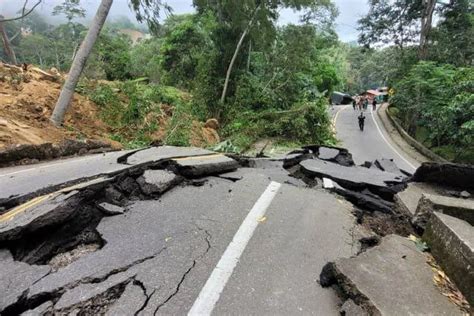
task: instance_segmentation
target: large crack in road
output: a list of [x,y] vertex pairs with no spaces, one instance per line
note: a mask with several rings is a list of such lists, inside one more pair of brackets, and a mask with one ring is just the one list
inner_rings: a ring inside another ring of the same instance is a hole
[[[178,155],[169,148],[162,152],[155,148],[129,153],[117,159],[128,167],[104,176],[102,172],[91,182],[64,189],[64,183],[29,193],[33,200],[15,199],[3,204],[6,209],[0,219],[0,260],[6,268],[0,274],[0,283],[9,293],[0,299],[0,314],[14,315],[33,310],[63,314],[77,312],[88,314],[123,312],[137,315],[182,313],[188,310],[210,272],[252,204],[270,181],[276,181],[297,189],[304,189],[303,196],[329,190],[334,195],[320,196],[325,201],[347,200],[349,207],[343,205],[340,212],[354,217],[346,227],[340,227],[351,241],[345,256],[355,255],[379,244],[380,237],[393,233],[405,236],[413,232],[407,215],[394,207],[394,195],[405,188],[409,176],[389,161],[381,160],[355,167],[348,150],[335,147],[308,146],[280,158],[255,158],[216,154],[193,149],[193,156],[180,149]],[[323,178],[332,179],[335,184],[329,188],[323,188]],[[328,261],[337,259],[339,255],[335,253],[328,256]],[[18,274],[31,276],[18,282]],[[62,187],[61,191],[54,193],[53,188]]]

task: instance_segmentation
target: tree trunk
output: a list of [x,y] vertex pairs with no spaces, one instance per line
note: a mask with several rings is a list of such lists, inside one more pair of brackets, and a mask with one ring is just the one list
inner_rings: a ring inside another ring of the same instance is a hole
[[70,103],[81,74],[85,66],[87,59],[89,56],[101,30],[107,17],[108,13],[113,2],[113,0],[102,0],[86,36],[77,52],[65,83],[62,89],[58,100],[56,104],[52,115],[50,119],[56,126],[61,126]]
[[232,58],[228,67],[226,74],[226,76],[222,93],[220,100],[220,104],[224,103],[226,95],[230,77],[234,63],[239,52],[243,42],[251,27],[256,16],[256,14],[260,7],[260,5],[258,5],[255,9],[251,18],[240,38],[238,42]]
[[[8,56],[10,60],[11,63],[15,65],[17,64],[17,61],[16,56],[14,51],[11,47],[6,31],[4,27],[4,23],[2,22],[0,22],[0,31],[5,52]],[[0,19],[3,19],[3,16],[0,15]]]
[[420,59],[426,59],[427,55],[427,43],[428,37],[432,27],[432,20],[433,14],[436,4],[437,0],[422,0],[423,7],[422,12],[421,22],[420,43],[419,50],[418,54]]

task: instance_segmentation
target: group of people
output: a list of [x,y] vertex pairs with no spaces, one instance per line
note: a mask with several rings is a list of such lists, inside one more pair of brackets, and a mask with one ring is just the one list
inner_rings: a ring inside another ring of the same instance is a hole
[[[358,117],[358,121],[360,130],[363,131],[364,128],[365,118],[364,112],[368,107],[370,101],[368,96],[356,96],[353,98],[352,105],[354,110],[358,109],[360,111],[360,115]],[[374,110],[375,112],[377,105],[377,101],[375,97],[371,100],[373,112]]]
[[[360,111],[365,110],[367,109],[370,101],[370,98],[366,96],[356,96],[353,98],[352,105],[354,110],[359,109]],[[376,110],[377,102],[376,97],[372,98],[372,107],[374,111]]]

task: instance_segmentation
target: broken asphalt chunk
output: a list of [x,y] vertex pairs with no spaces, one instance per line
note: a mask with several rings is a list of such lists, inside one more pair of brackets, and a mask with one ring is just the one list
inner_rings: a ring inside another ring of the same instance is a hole
[[126,163],[130,165],[137,165],[146,163],[150,163],[173,158],[184,157],[198,156],[209,155],[214,154],[214,152],[200,148],[192,147],[185,147],[163,146],[153,147],[146,149],[138,151],[127,157]]
[[400,170],[393,160],[394,159],[390,159],[382,158],[383,159],[378,159],[374,161],[374,165],[381,170],[387,172],[403,176],[409,175],[409,173]]
[[349,189],[358,190],[366,188],[366,187],[380,195],[385,196],[389,199],[396,193],[405,187],[405,178],[401,176],[386,172],[374,169],[368,169],[364,167],[356,166],[350,167],[342,166],[338,164],[317,159],[308,159],[300,163],[303,172],[309,176],[326,177],[338,182],[342,186]]
[[143,175],[138,178],[137,181],[143,193],[147,195],[161,194],[171,188],[180,183],[182,179],[172,172],[167,170],[146,170]]
[[383,238],[381,244],[369,249],[355,257],[339,259],[325,266],[322,272],[320,281],[323,286],[328,286],[334,284],[341,290],[344,296],[349,298],[371,315],[462,315],[461,311],[433,285],[433,271],[426,261],[426,255],[418,250],[413,242],[403,237],[395,235],[390,235]]
[[372,211],[378,211],[389,214],[393,212],[393,208],[394,204],[383,199],[365,190],[362,192],[353,191],[342,187],[336,183],[332,181],[333,185],[332,191],[333,191],[345,197],[349,201],[360,208]]
[[434,257],[449,277],[455,283],[471,305],[474,306],[474,227],[465,221],[459,219],[442,213],[435,212],[431,216],[423,238],[428,244]]
[[[2,289],[2,293],[0,296],[0,315],[4,313],[7,307],[15,304],[20,301],[26,291],[36,282],[48,274],[51,270],[50,266],[30,265],[22,262],[14,261],[14,260],[11,254],[8,250],[2,249],[0,252],[0,264],[1,268],[0,281],[0,288]],[[16,311],[10,311],[13,313]]]
[[214,154],[216,155],[199,156],[173,159],[179,173],[186,177],[192,178],[205,176],[208,175],[218,174],[236,170],[239,166],[239,163],[235,160],[225,156],[221,154]]
[[438,184],[465,189],[474,189],[474,165],[447,163],[424,162],[417,170],[414,175],[413,180],[417,182],[425,182]]
[[101,203],[96,206],[106,215],[119,215],[124,213],[125,212],[125,208],[115,205],[105,202]]
[[39,229],[66,221],[76,212],[76,207],[83,198],[78,191],[73,191],[66,194],[59,193],[39,197],[19,206],[0,216],[0,241],[13,240],[20,238],[25,233],[33,232]]
[[432,194],[423,194],[419,202],[414,216],[412,222],[414,226],[422,231],[424,230],[433,212],[440,212],[466,221],[472,225],[474,225],[474,200],[468,200]]

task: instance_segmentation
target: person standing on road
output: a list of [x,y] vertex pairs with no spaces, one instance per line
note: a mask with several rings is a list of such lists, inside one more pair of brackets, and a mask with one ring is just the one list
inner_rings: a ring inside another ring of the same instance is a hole
[[356,110],[356,101],[353,97],[352,102],[353,110]]
[[366,110],[368,106],[368,99],[367,96],[364,100],[363,107],[364,110]]
[[365,119],[364,113],[361,111],[360,115],[358,117],[358,121],[360,130],[363,131],[364,127]]
[[375,97],[374,98],[372,103],[373,109],[373,111],[376,111],[377,101]]

